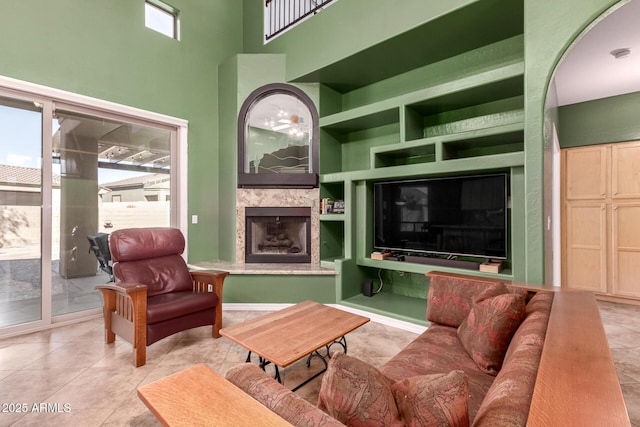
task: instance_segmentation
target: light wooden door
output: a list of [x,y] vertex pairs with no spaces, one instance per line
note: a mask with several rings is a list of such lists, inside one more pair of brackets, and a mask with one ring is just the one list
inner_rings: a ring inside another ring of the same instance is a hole
[[566,229],[565,264],[565,281],[571,288],[603,292],[607,292],[607,211],[605,203],[593,202],[575,202],[567,205],[566,212]]
[[640,297],[640,201],[621,204],[614,204],[612,208],[612,289],[614,294],[622,296]]
[[567,200],[598,200],[606,197],[608,184],[608,151],[606,146],[595,146],[566,150],[565,163],[566,165],[565,192]]
[[636,199],[640,200],[640,142],[613,144],[611,148],[611,197],[615,199]]
[[563,265],[562,269],[563,285],[571,288],[591,290],[599,293],[621,297],[640,298],[640,218],[640,141],[565,149],[562,154],[563,174],[562,200],[563,206],[562,230],[563,240]]

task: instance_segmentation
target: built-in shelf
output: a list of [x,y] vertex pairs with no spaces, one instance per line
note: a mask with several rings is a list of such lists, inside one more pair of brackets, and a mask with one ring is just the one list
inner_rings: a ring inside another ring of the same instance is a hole
[[319,216],[321,222],[322,221],[344,221],[345,219],[345,215],[343,214],[323,214]]
[[430,325],[426,320],[426,300],[419,298],[409,297],[384,291],[371,297],[360,294],[354,296],[340,301],[341,304],[354,308],[369,311],[381,315],[425,326]]
[[386,101],[377,105],[369,105],[340,113],[320,119],[320,127],[334,132],[349,133],[399,122],[399,106],[385,107],[390,101]]
[[453,159],[446,162],[439,162],[394,166],[383,168],[358,170],[354,171],[331,173],[320,175],[320,183],[342,182],[348,179],[355,181],[362,180],[380,180],[396,178],[402,178],[421,177],[429,175],[438,175],[462,173],[469,173],[492,170],[501,170],[524,165],[524,152],[519,152],[496,154],[483,156],[481,161],[476,158],[467,158]]
[[[435,62],[423,62],[351,89],[322,80],[320,88],[321,105],[320,132],[320,196],[345,200],[346,215],[322,215],[320,219],[321,255],[324,265],[335,267],[336,259],[349,260],[341,264],[337,281],[343,295],[354,295],[339,301],[343,305],[418,324],[427,325],[425,318],[428,281],[423,275],[433,270],[511,280],[513,260],[506,260],[506,268],[499,274],[479,272],[478,266],[462,263],[442,265],[424,264],[422,259],[408,261],[374,260],[365,257],[372,249],[374,215],[373,208],[373,183],[379,181],[476,174],[500,171],[509,174],[512,200],[521,200],[524,189],[521,177],[525,162],[524,137],[524,35],[519,32],[477,44],[472,48],[450,53]],[[393,278],[395,286],[387,287],[380,293],[368,298],[358,293],[361,279],[381,274]],[[521,250],[520,243],[511,241],[510,246]]]
[[461,79],[443,83],[353,109],[339,112],[325,117],[320,117],[320,128],[343,132],[352,132],[368,128],[377,127],[399,121],[399,107],[406,105],[417,113],[423,116],[489,102],[501,99],[514,97],[524,93],[524,62],[518,62],[513,64],[509,64]]
[[[472,274],[476,276],[488,277],[509,280],[513,280],[512,274],[510,269],[503,269],[501,273],[490,273],[482,272],[478,270],[474,270],[436,265],[408,262],[404,261],[382,260],[374,260],[370,258],[359,258],[356,263],[361,266],[377,268],[381,269],[423,274],[436,270],[452,273],[467,274]],[[426,258],[424,262],[429,262]]]

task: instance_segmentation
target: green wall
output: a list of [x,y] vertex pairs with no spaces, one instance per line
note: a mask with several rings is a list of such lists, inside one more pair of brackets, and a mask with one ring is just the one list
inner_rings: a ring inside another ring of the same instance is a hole
[[[175,0],[170,3],[181,11],[182,41],[171,40],[144,27],[143,1],[22,0],[7,2],[0,17],[0,74],[48,86],[182,118],[189,121],[189,214],[199,214],[199,224],[189,226],[190,262],[220,258],[229,259],[232,244],[234,205],[228,203],[235,191],[235,124],[240,101],[258,85],[300,77],[400,35],[445,13],[476,4],[491,4],[492,0],[459,0],[444,2],[433,0],[404,0],[401,5],[383,0],[342,0],[265,46],[262,42],[262,0]],[[523,178],[526,196],[518,230],[525,242],[526,269],[519,279],[540,283],[544,278],[544,194],[546,186],[544,169],[545,143],[545,98],[553,70],[565,50],[586,26],[614,4],[616,0],[524,0],[525,84],[525,167]],[[240,53],[285,53],[283,74],[277,76],[254,61],[254,55],[241,55],[241,64],[233,55]],[[226,75],[232,86],[219,85],[218,72]],[[460,28],[471,23],[459,22]]]
[[144,27],[144,0],[104,0],[98,1],[76,0],[21,0],[3,1],[0,19],[0,75],[11,77],[47,86],[189,120],[188,171],[189,187],[188,214],[199,214],[199,224],[189,226],[190,261],[194,262],[218,258],[218,111],[218,64],[242,49],[242,4],[235,0],[171,0],[170,4],[180,11],[181,31],[179,42]]
[[634,93],[559,107],[558,128],[560,147],[564,148],[636,140],[640,139],[640,92]]
[[[521,228],[514,230],[525,242],[526,268],[517,279],[543,283],[545,279],[545,224],[544,195],[546,187],[544,168],[545,146],[544,120],[546,93],[554,68],[566,49],[585,27],[617,1],[613,0],[524,0],[525,86],[525,166],[524,177],[525,195]],[[365,49],[431,20],[443,13],[478,2],[468,1],[444,2],[417,0],[406,0],[400,8],[396,3],[380,0],[359,0],[339,1],[309,21],[291,30],[265,46],[262,46],[262,22],[257,1],[244,0],[244,52],[277,52],[287,54],[287,76],[294,79],[353,55],[358,55]],[[460,29],[469,23],[459,22]],[[487,28],[488,33],[496,28]]]

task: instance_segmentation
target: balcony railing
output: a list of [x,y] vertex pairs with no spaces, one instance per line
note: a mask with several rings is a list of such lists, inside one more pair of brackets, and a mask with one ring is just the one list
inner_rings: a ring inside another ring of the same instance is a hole
[[265,0],[265,41],[268,41],[278,35],[332,3],[335,0]]

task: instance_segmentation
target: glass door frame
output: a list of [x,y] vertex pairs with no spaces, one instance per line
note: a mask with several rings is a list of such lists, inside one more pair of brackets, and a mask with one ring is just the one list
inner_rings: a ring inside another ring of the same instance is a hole
[[[186,120],[111,102],[14,79],[0,76],[0,96],[33,103],[41,107],[42,127],[41,236],[41,319],[0,329],[0,338],[24,334],[101,316],[103,308],[97,308],[52,317],[52,222],[53,120],[55,108],[132,123],[163,128],[171,131],[171,161],[170,202],[171,206],[170,225],[180,229],[187,238],[187,150],[188,124]],[[187,260],[187,249],[183,255]]]

